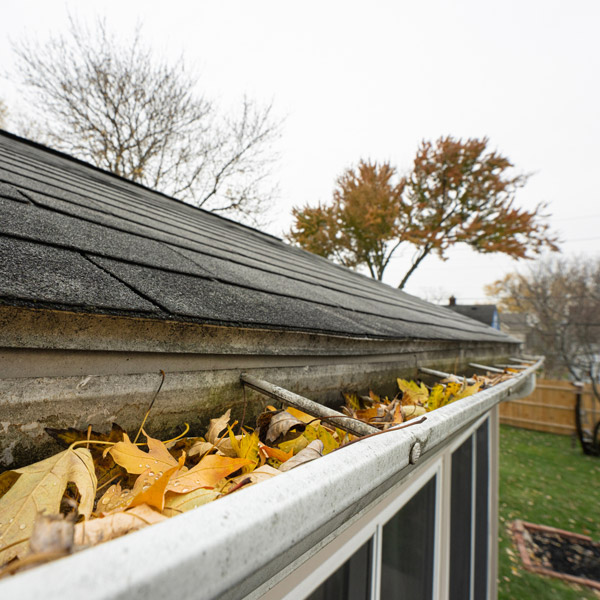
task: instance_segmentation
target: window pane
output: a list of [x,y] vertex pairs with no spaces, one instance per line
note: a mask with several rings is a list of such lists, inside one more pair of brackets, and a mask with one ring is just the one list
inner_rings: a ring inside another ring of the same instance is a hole
[[471,531],[472,505],[472,438],[468,438],[452,455],[451,471],[450,544],[450,600],[468,600],[470,596]]
[[369,540],[336,571],[311,594],[307,598],[307,600],[367,600],[370,596],[371,574],[371,540]]
[[474,600],[485,600],[487,596],[488,553],[489,507],[489,421],[485,421],[477,430],[476,439],[476,497],[475,520],[475,562],[474,585]]
[[434,477],[383,527],[382,548],[381,600],[431,600],[433,591],[433,573],[436,483]]

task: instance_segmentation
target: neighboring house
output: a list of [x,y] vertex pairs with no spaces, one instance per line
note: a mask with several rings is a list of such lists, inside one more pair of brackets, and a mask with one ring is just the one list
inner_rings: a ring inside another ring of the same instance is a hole
[[[44,427],[108,427],[111,421],[136,430],[164,372],[167,378],[146,426],[155,437],[172,434],[186,420],[195,431],[231,406],[248,420],[269,401],[254,391],[243,396],[240,376],[244,371],[326,404],[337,405],[343,388],[367,392],[370,386],[394,395],[396,376],[418,378],[423,366],[463,373],[471,361],[494,363],[516,354],[518,341],[486,325],[360,275],[261,232],[188,205],[28,141],[0,131],[0,422],[2,426],[0,457],[4,469],[44,456],[53,449]],[[532,376],[528,371],[514,380],[430,413],[422,424],[369,438],[257,486],[253,486],[158,525],[61,560],[0,581],[1,597],[62,597],[74,589],[84,589],[95,598],[137,597],[154,598],[281,598],[291,590],[297,597],[331,598],[337,585],[357,585],[357,599],[367,598],[379,581],[385,597],[494,598],[496,582],[497,402],[531,390]]]
[[502,312],[500,315],[500,330],[506,333],[512,337],[521,341],[524,349],[529,349],[532,334],[534,330],[529,321],[530,317],[525,313],[508,313]]
[[456,304],[456,298],[452,295],[449,300],[448,308],[457,313],[465,316],[485,324],[495,329],[499,330],[501,329],[500,325],[499,314],[496,305],[491,304],[483,305],[462,305]]

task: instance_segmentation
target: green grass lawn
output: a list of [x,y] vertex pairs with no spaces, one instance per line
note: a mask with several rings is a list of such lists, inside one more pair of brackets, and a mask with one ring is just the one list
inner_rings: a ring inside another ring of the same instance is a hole
[[589,588],[566,584],[555,578],[539,576],[524,569],[507,529],[510,522],[518,518],[534,523],[552,526],[588,535],[595,541],[600,541],[600,459],[584,456],[578,443],[574,448],[570,437],[524,430],[501,425],[500,432],[500,491],[499,514],[500,519],[499,574],[499,600],[592,599],[597,600],[600,595]]

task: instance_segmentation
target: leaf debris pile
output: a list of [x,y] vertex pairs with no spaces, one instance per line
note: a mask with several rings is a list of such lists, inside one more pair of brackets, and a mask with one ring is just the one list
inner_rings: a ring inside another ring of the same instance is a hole
[[[211,421],[204,437],[186,436],[188,429],[175,439],[163,441],[153,438],[140,428],[146,437],[146,442],[133,442],[122,428],[114,424],[108,434],[72,429],[45,429],[65,450],[42,461],[0,474],[0,577],[117,537],[179,514],[273,477],[334,451],[357,438],[334,425],[335,419],[317,419],[292,407],[282,411],[270,406],[257,419],[255,430],[231,421],[231,409]],[[452,376],[430,388],[423,383],[398,379],[399,392],[393,399],[383,398],[371,391],[368,396],[345,394],[344,414],[380,428],[382,432],[512,377],[512,372],[499,375],[473,378],[474,383]]]
[[359,396],[353,393],[343,394],[346,403],[342,410],[350,417],[358,419],[380,429],[385,430],[400,424],[413,418],[422,416],[431,411],[440,408],[460,399],[465,398],[509,379],[518,371],[514,369],[507,368],[504,373],[481,376],[475,375],[470,379],[451,375],[431,387],[422,382],[409,381],[397,378],[399,393],[391,400],[387,397],[382,397],[371,391],[368,396]]

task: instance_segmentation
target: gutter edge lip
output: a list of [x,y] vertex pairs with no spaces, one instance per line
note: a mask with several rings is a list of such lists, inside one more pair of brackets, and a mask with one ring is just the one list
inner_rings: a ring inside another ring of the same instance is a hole
[[86,589],[86,600],[160,598],[176,593],[180,599],[197,596],[201,584],[203,598],[217,598],[278,557],[288,548],[316,531],[334,517],[350,507],[369,492],[408,466],[410,450],[415,442],[419,442],[424,452],[440,447],[455,434],[526,385],[544,361],[541,357],[536,363],[509,380],[427,414],[427,420],[404,431],[400,430],[369,438],[276,477],[166,521],[127,535],[0,581],[0,592],[34,598],[42,592],[45,599],[62,598],[72,587]]

